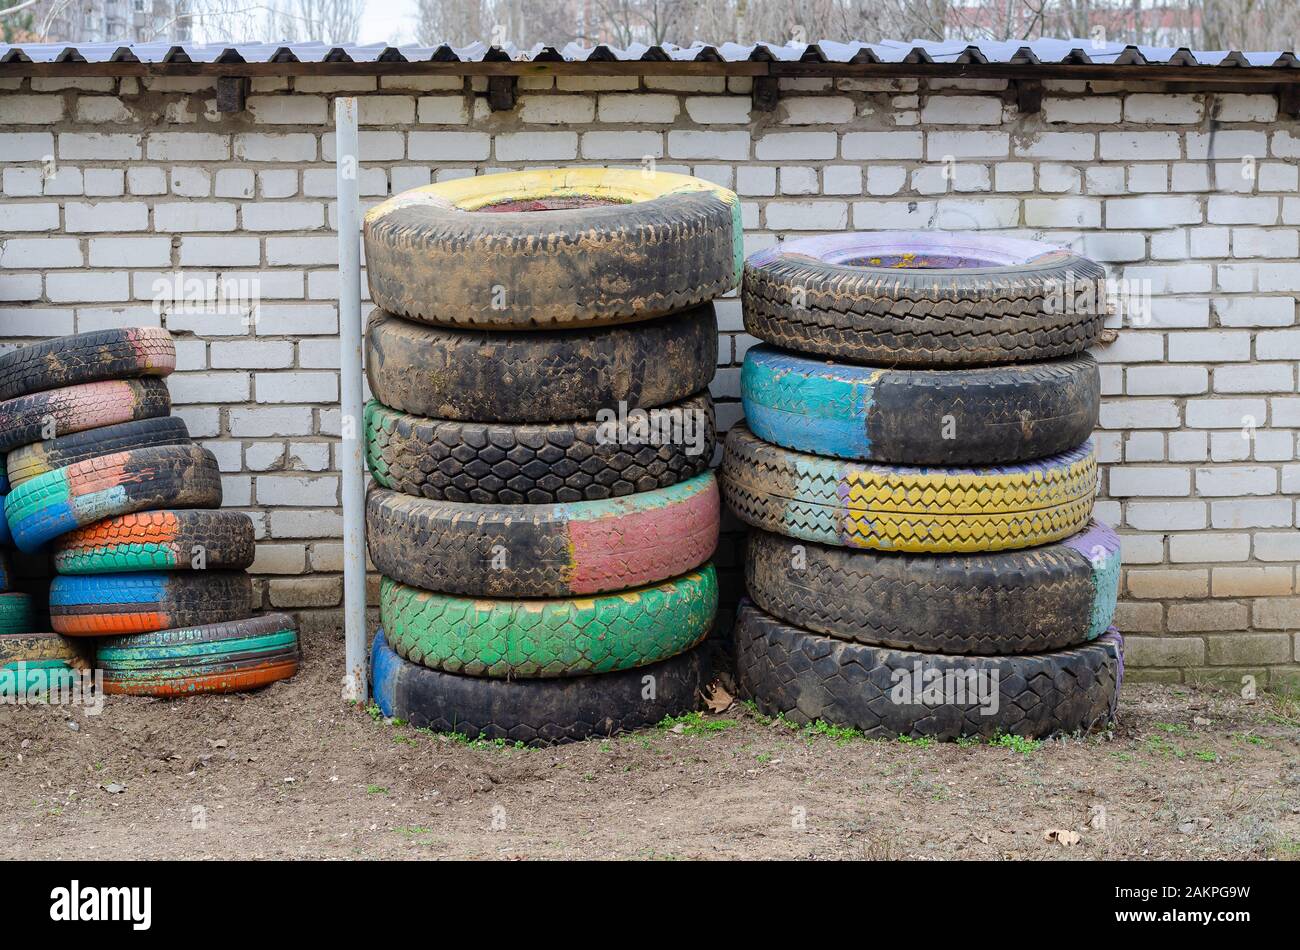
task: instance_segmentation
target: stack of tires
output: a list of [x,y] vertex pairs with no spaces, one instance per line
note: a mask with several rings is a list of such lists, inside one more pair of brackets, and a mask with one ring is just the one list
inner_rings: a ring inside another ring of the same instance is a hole
[[1103,308],[1073,294],[1082,287],[1095,291],[1104,273],[1094,262],[1041,244],[986,235],[880,232],[794,240],[754,255],[746,263],[742,291],[745,326],[768,344],[749,349],[741,374],[746,423],[729,432],[723,460],[723,495],[736,514],[751,526],[745,569],[749,600],[742,601],[735,632],[738,685],[766,713],[804,722],[820,719],[874,736],[990,737],[1002,733],[1036,737],[1085,730],[1113,719],[1123,664],[1123,641],[1111,627],[1119,578],[1119,540],[1110,528],[1091,518],[1098,474],[1089,437],[1097,421],[1100,393],[1097,365],[1084,351],[1102,332]]
[[421,726],[468,736],[531,743],[566,741],[643,726],[694,708],[707,673],[703,641],[714,621],[718,596],[712,557],[718,535],[720,500],[709,466],[714,446],[713,409],[707,390],[716,362],[717,328],[711,299],[736,285],[741,259],[737,196],[688,176],[597,169],[495,174],[405,192],[372,210],[364,222],[368,280],[376,309],[367,331],[366,370],[373,397],[365,412],[366,455],[374,483],[366,498],[369,557],[380,572],[380,627],[372,647],[372,693],[383,713]]
[[56,576],[49,588],[49,618],[56,633],[73,638],[100,637],[97,656],[106,692],[163,696],[242,689],[293,675],[299,654],[293,619],[280,615],[253,619],[253,591],[246,569],[254,555],[253,527],[248,515],[218,510],[222,499],[220,476],[213,453],[192,442],[183,421],[173,417],[165,377],[175,368],[175,348],[167,331],[155,328],[126,328],[52,339],[0,356],[0,450],[7,451],[6,472],[11,486],[3,510],[15,545],[27,553],[51,545]]

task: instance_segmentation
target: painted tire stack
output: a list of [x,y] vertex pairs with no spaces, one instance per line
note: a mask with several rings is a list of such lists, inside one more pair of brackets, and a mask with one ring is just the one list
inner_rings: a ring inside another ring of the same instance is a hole
[[366,370],[374,398],[365,411],[366,455],[374,483],[366,501],[370,558],[380,572],[380,626],[372,650],[372,692],[383,713],[426,727],[483,738],[539,743],[575,740],[647,725],[694,708],[708,671],[701,642],[714,623],[718,581],[709,560],[717,543],[720,499],[709,465],[714,446],[713,409],[707,390],[716,364],[717,341],[712,299],[736,285],[741,261],[737,196],[686,176],[594,169],[485,175],[402,193],[368,213],[365,225],[367,272],[375,310],[367,331]]
[[1096,287],[1104,272],[1093,262],[1046,245],[985,235],[880,232],[795,240],[754,255],[746,262],[742,293],[746,329],[768,342],[748,350],[741,376],[746,423],[729,432],[723,460],[723,495],[734,512],[754,528],[747,543],[746,587],[735,630],[738,684],[764,713],[857,728],[872,736],[1044,736],[1090,729],[1113,719],[1123,664],[1123,640],[1111,626],[1119,578],[1119,542],[1112,529],[1090,518],[1098,475],[1090,441],[1101,399],[1097,366],[1084,351],[1101,333],[1104,308],[1063,305],[1080,286]]
[[30,553],[51,545],[57,575],[50,586],[50,618],[56,634],[71,638],[97,638],[105,692],[163,696],[241,689],[293,675],[299,653],[293,620],[280,614],[254,619],[252,582],[244,571],[254,557],[253,527],[246,514],[221,510],[221,481],[214,455],[191,441],[182,420],[170,417],[170,399],[164,379],[175,367],[175,348],[167,331],[154,328],[127,328],[53,339],[0,356],[0,449],[7,451],[6,472],[12,487],[4,503],[5,519],[16,546]]

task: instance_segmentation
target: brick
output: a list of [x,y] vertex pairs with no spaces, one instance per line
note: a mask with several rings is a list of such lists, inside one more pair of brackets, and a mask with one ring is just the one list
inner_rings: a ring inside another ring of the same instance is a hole
[[1209,571],[1204,569],[1128,569],[1125,573],[1128,593],[1135,597],[1147,599],[1164,598],[1193,598],[1206,596],[1209,592]]
[[746,131],[701,131],[673,130],[667,136],[669,155],[677,159],[748,160],[751,135]]
[[1252,363],[1248,365],[1216,367],[1214,373],[1214,388],[1216,392],[1231,393],[1250,393],[1291,392],[1295,391],[1295,374],[1292,364],[1270,364]]
[[929,96],[921,110],[921,122],[933,124],[1000,124],[1002,120],[1002,103],[1000,98],[988,96]]
[[1274,224],[1278,221],[1279,211],[1279,200],[1274,197],[1252,197],[1232,195],[1211,195],[1207,202],[1207,219],[1210,223],[1225,224]]
[[390,95],[358,97],[358,125],[363,126],[408,126],[416,120],[416,100],[413,96]]
[[1212,532],[1179,532],[1169,536],[1169,554],[1171,563],[1195,563],[1231,561],[1241,561],[1250,558],[1251,535],[1246,533]]
[[1141,667],[1176,667],[1197,666],[1205,664],[1205,641],[1197,637],[1157,637],[1125,636],[1125,665]]
[[64,117],[64,102],[62,97],[51,95],[0,95],[0,126],[50,124],[58,121]]
[[342,518],[337,512],[307,509],[274,509],[269,512],[268,518],[269,530],[272,537],[278,539],[315,538],[329,537],[333,538],[342,537]]
[[206,372],[202,373],[174,373],[168,380],[168,387],[171,392],[173,402],[177,404],[198,403],[232,403],[248,401],[250,394],[250,374],[245,372]]
[[1153,530],[1162,531],[1199,530],[1207,527],[1206,503],[1199,501],[1187,501],[1179,502],[1168,501],[1164,502],[1128,502],[1124,508],[1125,523],[1133,529],[1143,531]]
[[310,435],[313,431],[313,410],[303,407],[250,407],[231,408],[228,414],[228,426],[231,436],[253,438]]
[[407,152],[410,159],[440,161],[483,161],[491,152],[491,136],[484,133],[412,133],[407,136]]
[[120,169],[86,169],[83,173],[83,192],[88,197],[121,197],[126,193],[124,172]]
[[259,203],[247,203],[240,206],[240,213],[243,227],[248,230],[261,231],[315,230],[325,226],[324,206],[316,202],[263,202]]
[[1248,424],[1253,419],[1256,424],[1262,424],[1266,417],[1267,405],[1262,399],[1204,399],[1202,400],[1189,400],[1186,407],[1186,418],[1188,426],[1196,428],[1230,428],[1239,429]]
[[1242,566],[1224,567],[1213,567],[1211,589],[1213,597],[1232,596],[1259,596],[1288,595],[1294,592],[1291,566]]
[[86,300],[103,301],[125,301],[130,299],[130,278],[124,271],[108,272],[65,272],[49,274],[46,279],[46,297],[52,302],[78,302]]
[[33,132],[11,133],[0,133],[0,153],[9,162],[40,161],[53,157],[55,151],[53,135],[47,132]]
[[1147,496],[1184,496],[1191,492],[1191,474],[1186,468],[1166,467],[1125,467],[1110,470],[1109,475],[1109,495],[1116,497]]
[[1129,367],[1125,373],[1126,393],[1131,396],[1158,395],[1177,395],[1198,394],[1207,392],[1209,385],[1208,371],[1202,367],[1148,366]]
[[[497,135],[495,140],[496,158],[500,161],[522,161],[571,160],[577,158],[578,135],[572,132],[522,132]],[[436,135],[445,133],[431,133]]]
[[239,340],[241,341],[213,341],[210,345],[210,364],[213,369],[248,369],[287,368],[292,367],[294,356],[294,343],[287,341]]
[[444,96],[422,96],[417,101],[417,119],[420,124],[451,125],[463,125],[469,122],[469,113],[465,97],[460,95]]
[[755,142],[755,156],[760,160],[802,160],[831,159],[836,157],[837,137],[833,132],[777,132],[764,135]]
[[[842,156],[846,159],[920,159],[923,153],[924,137],[921,132],[889,131],[885,132],[857,132],[845,133],[841,139]],[[1005,148],[1001,154],[1005,157],[1006,152]]]
[[563,125],[591,123],[595,117],[595,101],[590,97],[574,95],[526,95],[519,98],[519,114],[521,121],[527,124],[550,124]]
[[1049,123],[1095,124],[1113,124],[1119,122],[1121,117],[1121,100],[1116,97],[1090,95],[1083,98],[1062,98],[1045,96],[1042,105],[1043,120]]
[[692,96],[685,99],[685,108],[690,119],[697,124],[744,124],[749,122],[751,113],[751,102],[749,98],[736,96],[720,97],[715,96],[699,97]]
[[182,239],[180,245],[180,263],[184,266],[208,266],[217,267],[258,266],[261,254],[259,240],[254,237],[199,237],[187,236]]
[[1287,498],[1267,499],[1226,500],[1211,502],[1211,526],[1217,529],[1272,528],[1292,526],[1294,520],[1291,502]]
[[851,122],[855,115],[854,101],[847,97],[837,97],[819,96],[817,97],[791,97],[781,101],[781,123],[785,125],[841,125]]
[[74,333],[74,312],[70,309],[41,308],[29,307],[8,309],[0,307],[0,324],[4,329],[4,336],[8,338],[19,337],[47,337]]
[[235,231],[235,205],[219,201],[167,201],[153,206],[153,227],[160,231]]
[[256,376],[257,402],[262,403],[336,403],[338,396],[338,374],[322,372],[276,372],[270,373],[258,372]]
[[1125,98],[1124,117],[1126,121],[1137,123],[1190,124],[1200,122],[1205,107],[1199,98],[1188,95],[1140,94],[1131,94]]
[[[259,162],[307,162],[317,160],[317,136],[307,133],[244,133],[235,136],[233,144],[235,158],[242,161]],[[194,156],[185,155],[176,157],[190,158]]]
[[1220,631],[1241,631],[1247,628],[1247,612],[1246,605],[1238,602],[1211,602],[1172,604],[1168,607],[1167,616],[1168,629],[1173,632]]
[[306,571],[306,546],[302,544],[279,544],[261,543],[256,546],[255,559],[248,569],[251,574],[300,574]]
[[[966,131],[962,132],[929,132],[926,138],[926,156],[930,161],[959,160],[973,158],[1007,158],[1010,150],[1010,137],[1007,133]],[[845,151],[845,157],[852,157]],[[850,136],[845,136],[846,142]]]
[[79,241],[75,239],[61,238],[40,238],[36,239],[8,238],[0,240],[0,268],[13,269],[27,268],[36,269],[79,267],[83,266],[84,260]]
[[581,140],[582,157],[590,159],[612,159],[641,160],[648,157],[656,159],[664,157],[664,136],[658,132],[636,131],[630,130],[625,132],[613,132],[603,131],[583,133]]
[[270,602],[273,607],[282,608],[331,607],[336,606],[341,602],[342,592],[342,578],[325,576],[319,577],[314,576],[299,578],[273,578],[270,582],[268,588]]
[[338,478],[322,476],[259,475],[254,481],[258,505],[302,507],[331,507],[338,504]]
[[263,125],[325,125],[329,111],[324,97],[305,95],[299,92],[291,95],[251,95],[246,98],[246,109],[256,123]]
[[848,207],[845,202],[769,202],[766,207],[766,226],[773,230],[811,230],[842,229],[847,227],[848,215]]
[[1195,198],[1182,196],[1144,196],[1140,197],[1105,199],[1104,206],[1107,228],[1140,228],[1163,227],[1179,224],[1201,224],[1202,213],[1199,201]]
[[1215,98],[1212,115],[1220,122],[1262,122],[1273,123],[1277,118],[1277,96],[1261,94],[1230,94],[1220,93]]
[[[634,123],[643,125],[672,123],[679,114],[681,106],[678,97],[670,95],[638,94],[631,95],[617,94],[603,94],[598,97],[598,121],[612,123]],[[591,99],[581,98],[586,105],[587,113],[590,117]],[[589,118],[574,121],[593,121]]]
[[143,231],[148,229],[149,208],[146,204],[135,202],[106,202],[92,203],[70,202],[64,205],[65,230],[69,232],[120,232]]
[[1291,661],[1291,648],[1290,637],[1286,634],[1250,633],[1240,633],[1232,636],[1208,637],[1207,642],[1209,663],[1213,665],[1226,665],[1247,666],[1257,664],[1285,663]]
[[82,133],[62,132],[59,137],[58,154],[60,159],[75,160],[139,160],[142,156],[142,140],[140,135],[113,133]]
[[1270,597],[1256,600],[1251,604],[1255,628],[1289,630],[1300,628],[1300,597]]
[[1100,227],[1101,223],[1102,204],[1100,200],[1086,198],[1040,199],[1027,198],[1024,202],[1025,224],[1031,227],[1062,228],[1091,228]]
[[1213,362],[1246,361],[1250,360],[1250,334],[1244,332],[1220,331],[1204,332],[1185,332],[1170,334],[1168,340],[1168,357],[1171,362]]

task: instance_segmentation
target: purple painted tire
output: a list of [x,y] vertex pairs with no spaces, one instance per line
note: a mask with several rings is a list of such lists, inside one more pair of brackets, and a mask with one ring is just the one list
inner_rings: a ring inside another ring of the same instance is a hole
[[1100,265],[1068,250],[1042,243],[976,232],[858,232],[791,240],[752,255],[746,262],[742,286],[745,327],[750,333],[785,349],[878,366],[938,367],[991,365],[1042,360],[1077,354],[1098,340],[1105,316],[1104,271]]

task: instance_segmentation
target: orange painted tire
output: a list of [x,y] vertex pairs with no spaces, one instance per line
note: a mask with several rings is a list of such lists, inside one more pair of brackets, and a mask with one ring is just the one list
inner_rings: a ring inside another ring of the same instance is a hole
[[218,509],[173,509],[146,511],[105,519],[61,536],[54,545],[54,568],[61,574],[91,574],[167,570],[242,570],[251,565],[255,555],[254,529],[250,516],[241,512]]
[[111,678],[105,674],[103,689],[106,694],[165,697],[173,697],[198,694],[239,692],[258,688],[280,680],[291,678],[297,672],[299,661],[294,659],[275,663],[214,673],[163,680],[143,681]]

